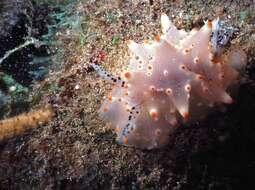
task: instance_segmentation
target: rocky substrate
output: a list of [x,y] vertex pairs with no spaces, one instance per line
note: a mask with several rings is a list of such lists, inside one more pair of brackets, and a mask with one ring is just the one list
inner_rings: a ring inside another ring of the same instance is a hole
[[[29,105],[27,98],[29,93],[28,89],[33,82],[43,79],[48,71],[49,62],[41,61],[50,59],[42,59],[49,56],[46,45],[44,45],[37,47],[32,43],[31,44],[18,49],[13,52],[0,62],[0,104],[1,111],[0,112],[0,118],[4,116],[15,115],[23,111],[28,109]],[[50,22],[50,19],[48,15],[49,9],[46,5],[38,5],[29,0],[2,0],[0,3],[0,59],[4,57],[9,52],[25,43],[32,38],[42,40],[42,35],[47,33],[47,26]],[[13,91],[9,92],[12,86]],[[19,86],[19,92],[17,89]]]

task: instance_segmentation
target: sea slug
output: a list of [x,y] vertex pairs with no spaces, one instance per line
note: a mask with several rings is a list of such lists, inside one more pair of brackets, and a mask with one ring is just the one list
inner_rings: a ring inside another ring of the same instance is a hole
[[141,43],[137,43],[133,41],[128,41],[128,46],[131,52],[131,57],[128,69],[124,71],[122,75],[117,78],[106,72],[98,65],[92,63],[93,68],[99,73],[99,75],[115,84],[115,86],[103,103],[98,113],[104,121],[109,122],[117,135],[117,141],[122,144],[145,149],[159,148],[166,144],[169,138],[169,134],[177,127],[178,123],[196,118],[196,113],[201,113],[205,109],[209,108],[213,105],[221,103],[230,104],[234,102],[228,92],[230,86],[238,83],[239,70],[245,66],[246,62],[246,54],[241,50],[233,50],[226,53],[222,53],[222,49],[229,39],[221,25],[219,18],[212,21],[206,21],[203,27],[200,30],[194,29],[189,32],[182,30],[178,30],[169,19],[166,14],[161,14],[162,33],[164,33],[160,36],[156,36],[154,41]]

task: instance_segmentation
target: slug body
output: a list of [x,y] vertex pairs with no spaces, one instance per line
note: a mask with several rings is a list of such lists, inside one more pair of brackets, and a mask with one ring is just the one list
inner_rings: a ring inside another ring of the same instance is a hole
[[[116,133],[118,142],[125,145],[146,149],[159,148],[166,144],[169,138],[169,134],[177,127],[178,123],[192,119],[193,115],[203,109],[215,104],[222,103],[230,104],[233,100],[227,91],[229,87],[237,82],[238,74],[238,70],[246,64],[246,57],[244,51],[238,50],[223,55],[221,49],[228,39],[221,37],[219,19],[205,22],[204,26],[199,30],[194,29],[189,32],[177,29],[165,14],[161,14],[161,21],[163,35],[155,37],[155,41],[140,43],[129,41],[128,46],[132,54],[131,57],[128,70],[124,71],[121,77],[113,77],[105,72],[97,65],[93,64],[94,69],[104,78],[114,83],[115,87],[104,101],[99,111],[100,116],[104,121],[109,122]],[[234,61],[233,65],[230,61]]]

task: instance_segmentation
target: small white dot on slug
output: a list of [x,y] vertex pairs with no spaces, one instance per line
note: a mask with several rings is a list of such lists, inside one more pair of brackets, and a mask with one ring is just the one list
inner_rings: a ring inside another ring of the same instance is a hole
[[149,71],[145,74],[149,77],[152,75],[152,72]]
[[148,64],[147,69],[150,71],[152,71],[153,67],[152,64]]
[[191,90],[191,85],[190,84],[186,84],[185,87],[184,87],[186,92],[190,92]]
[[149,88],[150,91],[155,91],[156,90],[155,86],[151,85]]
[[143,66],[139,64],[137,67],[138,70],[142,70],[143,68]]
[[165,70],[164,69],[163,74],[166,78],[168,76],[168,72],[169,71]]
[[201,81],[203,78],[203,76],[199,74],[197,74],[196,77],[196,79]]
[[188,48],[186,48],[183,50],[183,54],[186,55],[190,52],[190,49]]
[[179,69],[183,71],[186,70],[186,66],[183,64],[182,63],[179,67]]
[[155,131],[155,135],[159,137],[161,134],[161,130],[160,129],[156,129]]
[[155,56],[149,56],[149,61],[154,61],[155,60]]
[[196,65],[197,64],[199,63],[199,58],[196,56],[193,61]]
[[172,93],[172,89],[171,88],[167,88],[165,91],[166,95],[170,96]]
[[224,74],[222,73],[218,75],[219,79],[222,80],[224,79]]

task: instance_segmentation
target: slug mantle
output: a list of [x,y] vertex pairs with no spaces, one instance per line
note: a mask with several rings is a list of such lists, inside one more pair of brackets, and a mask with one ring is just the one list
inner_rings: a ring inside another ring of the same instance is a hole
[[228,92],[230,86],[238,83],[238,72],[246,63],[246,54],[241,50],[233,50],[223,54],[222,49],[229,39],[227,35],[223,32],[219,19],[205,22],[204,26],[198,30],[194,29],[189,32],[177,29],[165,14],[161,14],[162,33],[164,33],[160,36],[156,36],[154,41],[141,43],[137,43],[133,41],[128,41],[128,46],[132,54],[131,56],[128,70],[124,71],[122,76],[115,77],[105,72],[102,68],[95,64],[92,65],[99,75],[115,84],[115,86],[103,103],[99,111],[100,116],[104,121],[109,122],[116,133],[118,142],[125,145],[146,149],[159,148],[166,144],[169,138],[169,134],[177,127],[180,122],[196,119],[196,113],[200,113],[204,114],[203,110],[220,103],[231,104],[233,101]]

